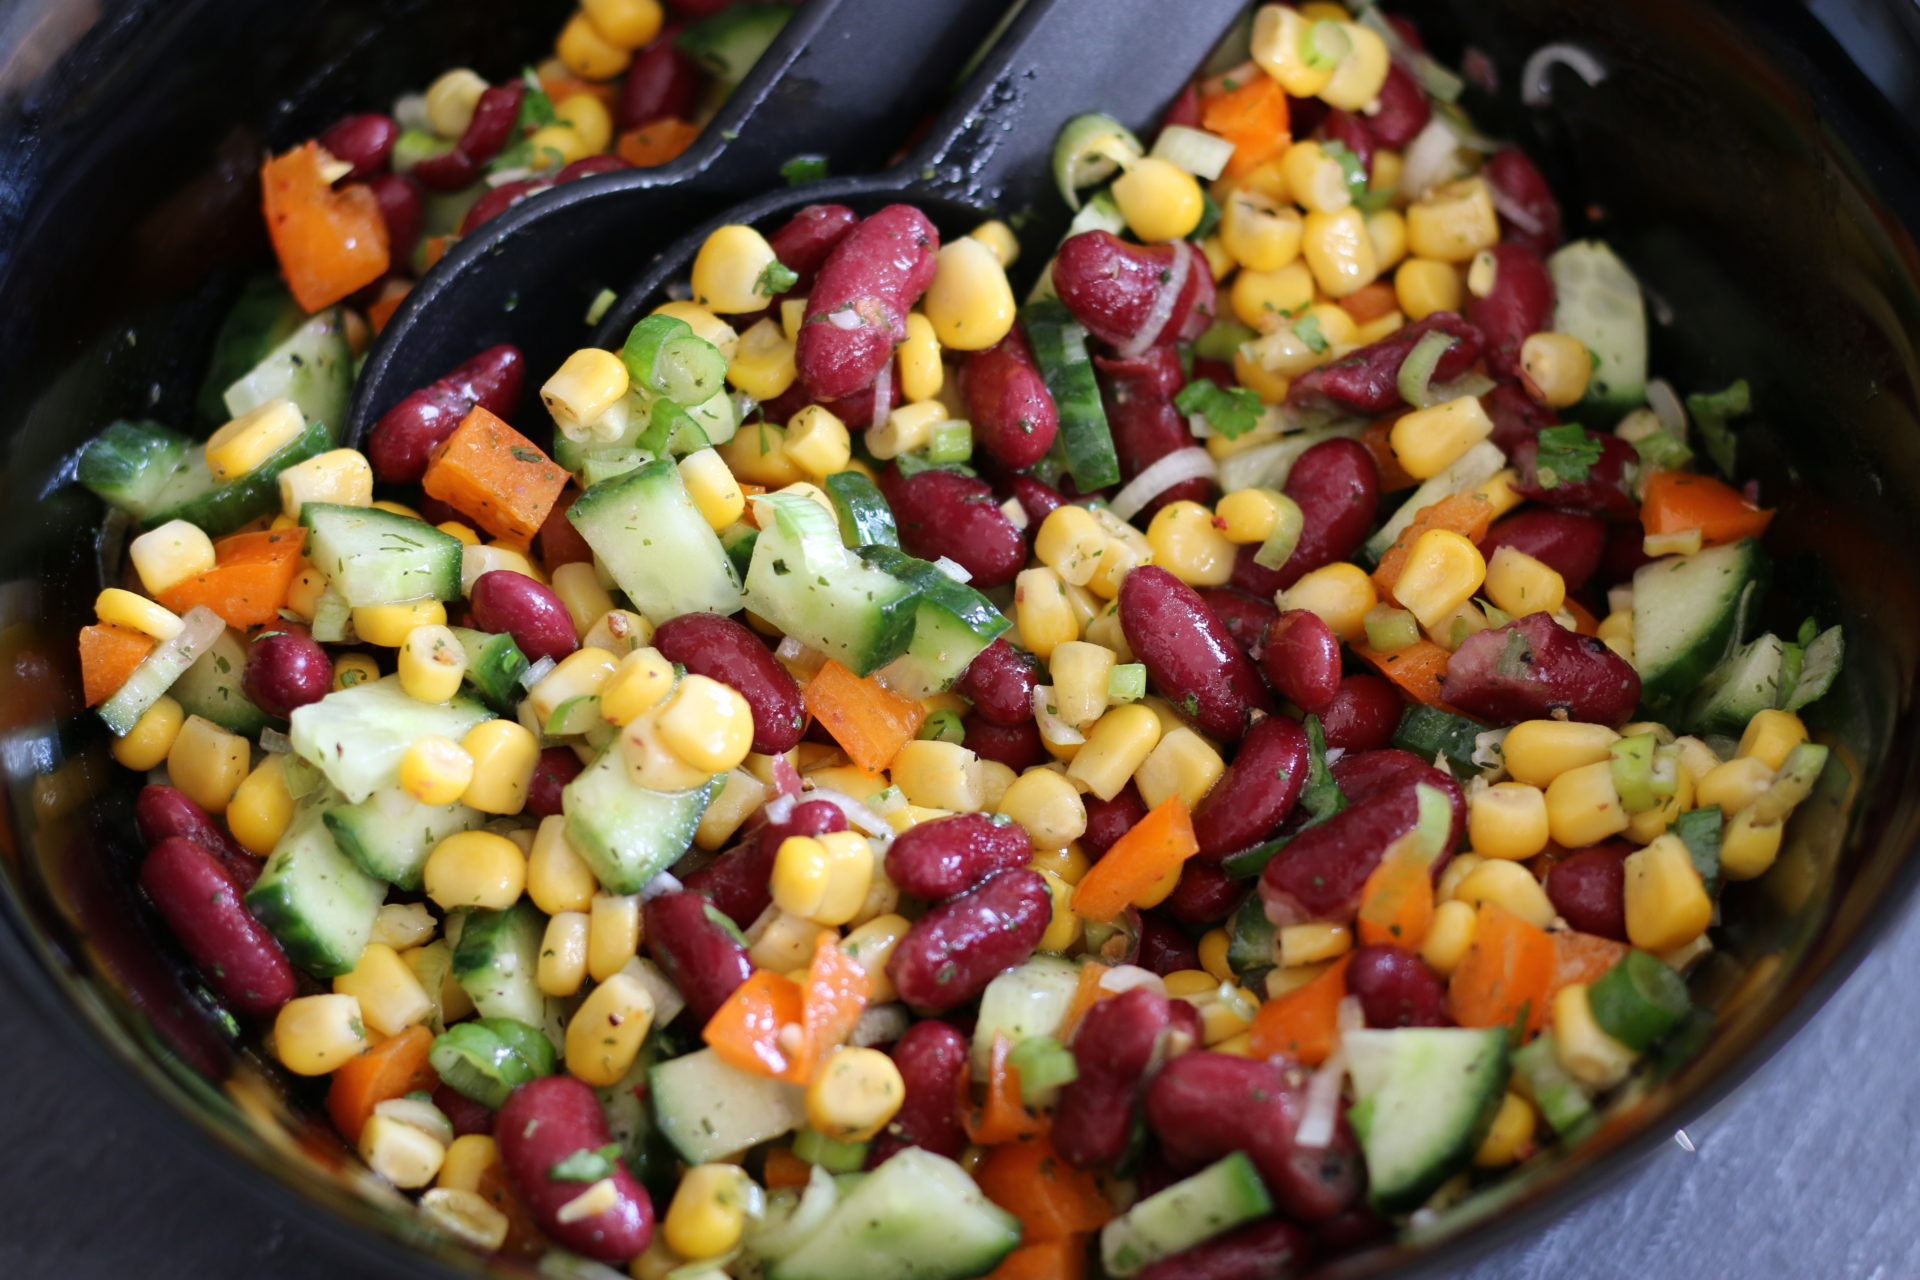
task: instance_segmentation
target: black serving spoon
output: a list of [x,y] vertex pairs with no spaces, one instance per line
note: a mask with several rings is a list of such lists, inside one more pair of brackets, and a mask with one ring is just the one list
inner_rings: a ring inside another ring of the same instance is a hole
[[556,187],[517,204],[464,238],[419,282],[382,332],[356,382],[343,442],[363,446],[367,431],[391,405],[490,346],[507,341],[521,348],[531,371],[550,371],[587,337],[586,310],[600,290],[629,278],[678,231],[729,202],[782,185],[781,166],[796,156],[820,156],[831,170],[869,170],[895,156],[915,124],[937,109],[968,60],[1004,19],[1013,0],[810,0],[801,6],[688,151],[669,165],[601,174]]
[[[1029,246],[1053,245],[1070,217],[1056,187],[1050,157],[1061,124],[1081,112],[1104,111],[1144,137],[1247,5],[1240,0],[1029,0],[912,152],[887,172],[762,194],[726,209],[675,242],[632,282],[602,319],[593,343],[618,350],[631,326],[664,298],[669,285],[685,281],[701,244],[717,226],[743,224],[772,228],[805,204],[843,203],[863,215],[895,201],[919,206],[946,235],[963,233],[987,218],[1008,219]],[[1043,264],[1045,254],[1030,253],[1023,264],[1031,271]]]

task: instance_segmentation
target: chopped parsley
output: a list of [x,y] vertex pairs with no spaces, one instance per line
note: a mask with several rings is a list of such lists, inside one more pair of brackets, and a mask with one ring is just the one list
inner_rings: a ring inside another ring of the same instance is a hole
[[619,1143],[609,1143],[599,1149],[582,1149],[549,1166],[548,1177],[554,1181],[592,1183],[613,1175],[621,1150]]
[[1211,380],[1202,378],[1188,383],[1175,397],[1174,404],[1182,413],[1202,415],[1213,432],[1228,439],[1235,439],[1259,426],[1265,415],[1256,392],[1244,387],[1223,388]]
[[1309,715],[1303,721],[1309,745],[1308,774],[1299,802],[1310,817],[1309,825],[1319,825],[1347,807],[1347,800],[1331,773],[1326,759],[1327,751],[1324,732],[1318,716]]
[[1328,349],[1330,344],[1322,329],[1319,317],[1309,313],[1301,316],[1292,326],[1293,333],[1302,340],[1311,351],[1316,354],[1324,353]]
[[1539,434],[1535,467],[1539,485],[1550,489],[1586,480],[1593,466],[1598,463],[1603,453],[1602,442],[1577,424],[1566,424],[1542,429]]
[[765,268],[755,282],[755,293],[770,298],[793,287],[797,282],[797,273],[780,262],[776,259]]

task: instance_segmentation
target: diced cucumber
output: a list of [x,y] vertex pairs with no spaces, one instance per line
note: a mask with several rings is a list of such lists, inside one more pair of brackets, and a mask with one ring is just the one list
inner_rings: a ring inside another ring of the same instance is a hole
[[386,896],[387,885],[359,869],[336,845],[327,830],[319,807],[300,812],[270,854],[255,885],[246,894],[246,905],[282,945],[290,961],[314,977],[326,979],[352,971],[368,943],[376,915]]
[[404,691],[395,675],[327,693],[321,700],[295,709],[289,721],[292,750],[322,771],[349,803],[356,803],[397,782],[401,758],[415,739],[435,734],[458,742],[476,725],[491,717],[479,703],[461,695],[442,705],[419,702]]
[[287,398],[297,405],[307,420],[338,428],[344,421],[353,381],[353,355],[345,334],[343,312],[336,306],[316,312],[225,390],[223,398],[229,417],[237,417],[276,398]]
[[301,508],[300,521],[310,532],[306,555],[353,608],[427,599],[452,600],[460,598],[463,543],[418,519],[376,508],[307,501]]
[[1143,1199],[1102,1228],[1100,1236],[1101,1259],[1108,1277],[1131,1277],[1161,1259],[1177,1254],[1273,1211],[1272,1199],[1248,1155],[1238,1150],[1214,1164]]
[[862,548],[861,560],[880,568],[916,591],[919,598],[912,637],[905,653],[887,666],[885,678],[890,688],[908,697],[925,698],[949,689],[979,654],[1012,625],[993,603],[976,590],[951,578],[937,566],[883,545]]
[[868,675],[906,651],[913,632],[919,593],[883,570],[865,563],[842,544],[834,519],[819,504],[798,495],[776,494],[755,500],[761,531],[755,544],[746,582],[746,605],[788,635],[837,659],[858,675]]
[[505,910],[474,910],[468,913],[453,953],[452,970],[455,978],[484,1018],[511,1018],[537,1028],[545,1022],[546,1004],[537,982],[537,966],[547,918],[526,899]]
[[1399,537],[1413,522],[1419,511],[1449,496],[1471,490],[1484,483],[1506,465],[1506,455],[1490,441],[1482,440],[1475,444],[1446,468],[1421,483],[1388,520],[1364,545],[1363,550],[1369,562],[1377,564]]
[[741,583],[719,539],[690,499],[674,462],[663,458],[583,491],[567,515],[637,610],[657,625],[679,615],[702,612],[728,615],[740,609]]
[[232,732],[253,738],[273,720],[244,694],[241,681],[247,653],[233,630],[224,628],[201,655],[174,683],[170,692],[187,715],[199,715]]
[[496,714],[507,715],[524,692],[519,682],[529,663],[510,634],[485,632],[467,628],[452,628],[465,653],[467,664],[464,681]]
[[446,836],[482,826],[487,816],[461,803],[436,806],[422,804],[397,787],[383,789],[360,803],[331,806],[325,812],[325,821],[337,844],[361,869],[400,888],[412,891],[421,889],[424,864],[435,845]]
[[670,793],[643,788],[631,778],[617,741],[563,789],[562,799],[568,838],[609,894],[633,894],[687,853],[713,791],[713,782],[686,792]]
[[1779,707],[1788,693],[1786,668],[1787,646],[1778,636],[1768,632],[1737,650],[1711,672],[1691,699],[1683,723],[1695,732],[1738,735],[1758,711]]
[[768,1197],[766,1211],[758,1222],[750,1222],[742,1242],[743,1250],[749,1259],[764,1262],[785,1257],[796,1249],[817,1230],[838,1202],[839,1192],[835,1178],[817,1164],[810,1172],[808,1180],[800,1195],[788,1190],[777,1191]]
[[152,705],[157,702],[225,631],[225,624],[218,616],[202,606],[196,606],[183,617],[183,627],[175,636],[156,645],[121,685],[98,709],[101,718],[116,736],[125,736]]
[[1645,402],[1648,358],[1648,329],[1642,292],[1632,272],[1603,241],[1585,240],[1567,244],[1548,257],[1546,264],[1556,291],[1552,330],[1579,338],[1594,358],[1595,365],[1585,398],[1569,412],[1572,420],[1603,426]]
[[223,397],[227,389],[259,364],[307,320],[306,312],[295,303],[279,275],[255,276],[244,285],[213,340],[213,353],[197,402],[202,417],[215,424],[224,423],[232,417]]
[[539,1074],[508,1040],[480,1022],[466,1022],[447,1029],[436,1037],[430,1048],[429,1061],[440,1081],[457,1093],[494,1109],[503,1105],[516,1087],[529,1082]]
[[1842,627],[1836,626],[1818,634],[1807,646],[1798,676],[1784,702],[1784,710],[1797,712],[1826,694],[1839,674],[1844,654]]
[[758,529],[743,522],[736,522],[720,534],[722,544],[737,574],[744,580],[750,566],[753,548],[758,538]]
[[1418,1207],[1445,1181],[1469,1164],[1488,1123],[1499,1106],[1509,1073],[1506,1028],[1407,1028],[1387,1030],[1357,1029],[1343,1035],[1356,1101],[1348,1116],[1360,1140],[1368,1172],[1371,1203],[1382,1213],[1408,1212]]
[[[152,421],[119,420],[110,424],[85,446],[77,461],[76,476],[79,482],[112,506],[141,517],[153,509],[159,495],[176,474],[184,471],[194,446],[190,439]],[[202,462],[198,467],[211,484],[211,476]]]
[[723,96],[736,87],[784,27],[793,12],[789,7],[776,5],[734,5],[688,26],[677,36],[677,46],[694,59],[714,77]]
[[1595,1113],[1585,1087],[1568,1073],[1558,1060],[1554,1031],[1548,1029],[1511,1055],[1515,1085],[1531,1099],[1555,1133],[1570,1140],[1581,1134],[1595,1119]]
[[874,483],[860,472],[849,470],[828,475],[821,484],[835,506],[844,544],[851,549],[872,546],[899,547],[898,535],[893,513]]
[[314,616],[310,625],[312,638],[323,643],[342,643],[354,638],[351,622],[352,607],[341,593],[329,584],[316,600]]
[[975,1078],[986,1079],[995,1035],[1004,1034],[1015,1044],[1030,1037],[1055,1035],[1059,1030],[1078,984],[1079,966],[1059,957],[1037,956],[993,978],[982,995],[972,1041],[972,1065]]
[[1105,414],[1088,349],[1088,333],[1056,298],[1030,302],[1019,315],[1038,368],[1059,412],[1059,433],[1056,449],[1082,493],[1119,482],[1120,472],[1111,430]]
[[740,1070],[723,1061],[709,1048],[653,1065],[647,1079],[659,1129],[688,1164],[706,1162],[789,1133],[806,1123],[804,1091],[800,1086]]
[[1739,639],[1738,623],[1750,606],[1747,595],[1759,589],[1766,570],[1767,560],[1757,540],[1749,539],[1687,555],[1664,558],[1642,566],[1634,575],[1633,623],[1634,663],[1641,677],[1644,703],[1654,708],[1692,692]]
[[971,1177],[955,1162],[916,1146],[899,1152],[848,1189],[817,1230],[767,1270],[768,1280],[846,1280],[850,1277],[884,1277],[888,1280],[949,1280],[986,1274],[1021,1241],[1020,1220],[989,1201]]
[[216,482],[205,462],[203,447],[154,422],[116,421],[85,447],[77,463],[77,479],[108,503],[127,512],[149,527],[178,518],[195,524],[216,538],[278,508],[277,476],[281,470],[331,447],[331,439],[324,425],[313,421],[299,437],[254,471],[226,485]]
[[1450,765],[1463,772],[1478,771],[1471,760],[1477,748],[1477,738],[1486,729],[1480,722],[1444,710],[1411,702],[1404,711],[1392,737],[1392,745],[1429,761],[1437,755],[1444,756]]

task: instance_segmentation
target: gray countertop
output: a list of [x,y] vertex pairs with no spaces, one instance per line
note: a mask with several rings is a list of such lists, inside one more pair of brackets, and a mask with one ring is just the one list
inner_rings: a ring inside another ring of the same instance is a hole
[[[1911,998],[1907,976],[1920,970],[1920,914],[1909,914],[1807,1028],[1729,1101],[1687,1130],[1695,1151],[1667,1144],[1638,1171],[1538,1235],[1489,1257],[1460,1280],[1665,1280],[1749,1280],[1786,1276],[1883,1280],[1920,1276],[1920,1234],[1905,1211],[1920,1154],[1920,1090],[1913,1073],[1920,1056],[1920,1002]],[[357,1257],[324,1235],[276,1216],[203,1148],[152,1114],[152,1106],[42,1020],[17,991],[0,988],[0,1152],[0,1277],[21,1280],[138,1276],[151,1280],[335,1280],[371,1276]]]

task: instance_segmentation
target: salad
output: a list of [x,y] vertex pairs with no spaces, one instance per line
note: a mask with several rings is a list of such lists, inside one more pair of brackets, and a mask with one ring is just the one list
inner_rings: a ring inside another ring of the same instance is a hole
[[[618,350],[580,348],[522,404],[519,353],[495,347],[399,403],[355,450],[332,436],[398,235],[376,171],[325,138],[267,163],[263,187],[287,291],[243,297],[213,363],[221,425],[202,441],[157,423],[115,422],[83,450],[77,474],[129,533],[123,573],[79,639],[86,689],[141,790],[142,887],[206,979],[292,1077],[315,1079],[340,1137],[438,1229],[481,1250],[646,1278],[1277,1277],[1394,1237],[1599,1128],[1600,1111],[1688,1052],[1711,1023],[1685,978],[1713,949],[1719,897],[1766,873],[1829,757],[1800,717],[1840,670],[1839,628],[1762,629],[1770,511],[1736,470],[1746,384],[1684,396],[1650,373],[1646,305],[1631,269],[1598,239],[1571,239],[1540,170],[1461,113],[1462,83],[1399,17],[1314,3],[1259,6],[1166,114],[1150,145],[1097,111],[1062,123],[1053,168],[1074,220],[1019,302],[1009,276],[1025,246],[1008,221],[944,230],[916,207],[811,204],[777,227],[723,226]],[[468,177],[504,157],[563,176],[587,155],[537,157],[600,95],[491,87],[441,148]],[[590,3],[559,42],[567,71],[600,84],[625,68],[582,47],[660,49],[656,7]],[[481,119],[511,120],[494,155],[467,145]]]

